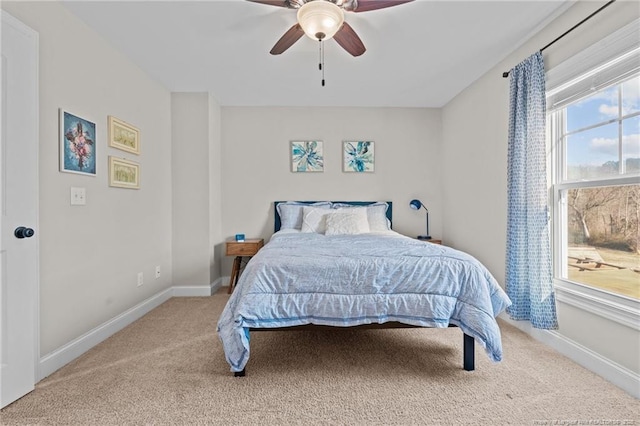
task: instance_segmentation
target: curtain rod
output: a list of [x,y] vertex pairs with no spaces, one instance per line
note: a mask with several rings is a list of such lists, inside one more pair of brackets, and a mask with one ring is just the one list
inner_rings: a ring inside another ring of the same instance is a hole
[[[610,5],[617,0],[610,0],[605,4],[585,18],[569,29],[562,34],[558,37],[543,47],[539,51],[541,52],[548,48],[567,35],[588,20]],[[510,70],[502,73],[503,78],[507,78],[509,76]]]

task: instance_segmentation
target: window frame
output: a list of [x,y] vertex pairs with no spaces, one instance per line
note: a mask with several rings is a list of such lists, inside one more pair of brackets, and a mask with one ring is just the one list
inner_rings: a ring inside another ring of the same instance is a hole
[[[568,189],[577,188],[638,184],[640,173],[602,177],[589,180],[570,180],[560,179],[559,173],[564,172],[564,165],[566,158],[565,145],[560,139],[566,118],[564,111],[565,107],[587,96],[588,92],[578,96],[575,91],[565,96],[561,92],[571,87],[573,82],[584,82],[585,75],[592,79],[609,62],[616,59],[611,56],[613,51],[617,51],[617,58],[626,57],[630,51],[638,52],[637,32],[640,27],[640,19],[635,21],[593,46],[583,51],[547,72],[547,132],[549,167],[548,173],[549,183],[549,202],[551,213],[551,237],[553,264],[553,278],[557,301],[567,304],[635,329],[640,331],[640,300],[563,278],[568,267],[567,254],[567,203],[563,196]],[[607,81],[602,81],[597,89],[619,84],[638,72],[638,67],[634,69],[622,69],[617,78],[611,79],[607,74]],[[621,122],[625,119],[640,115],[640,111],[622,116],[621,109],[618,116],[610,122]],[[619,172],[623,171],[624,165],[619,164]],[[571,133],[586,129],[574,129]],[[597,125],[605,125],[605,120]],[[621,66],[619,59],[616,66]],[[625,161],[621,157],[620,164]],[[621,101],[618,108],[622,108]]]
[[[567,225],[568,209],[566,199],[566,191],[571,189],[588,188],[595,188],[609,186],[621,186],[640,183],[640,173],[622,175],[622,169],[619,175],[612,177],[595,178],[590,180],[569,180],[561,178],[559,174],[566,174],[566,143],[562,141],[569,135],[577,132],[562,133],[564,126],[564,108],[548,113],[547,122],[550,132],[551,156],[551,204],[553,212],[553,227],[552,240],[554,244],[554,265],[553,276],[557,280],[575,283],[563,277],[567,275],[568,264],[567,257]],[[640,111],[632,114],[607,121],[620,122],[629,117],[640,115]],[[582,287],[594,288],[588,285],[574,282]],[[612,293],[614,295],[635,300],[626,296]],[[607,290],[595,289],[599,291],[610,294]],[[597,125],[603,125],[604,121]]]

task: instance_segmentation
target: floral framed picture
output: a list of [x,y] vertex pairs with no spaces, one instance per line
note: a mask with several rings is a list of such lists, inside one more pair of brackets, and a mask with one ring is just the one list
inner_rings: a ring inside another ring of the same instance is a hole
[[94,176],[96,175],[96,125],[92,122],[66,111],[59,109],[59,125],[60,129],[59,144],[60,157],[59,164],[59,168],[61,172],[75,173],[80,174]]
[[138,163],[117,157],[109,156],[109,186],[114,187],[134,189],[140,189],[140,167]]
[[109,146],[118,149],[135,154],[140,154],[140,131],[135,127],[113,116],[108,116],[108,134]]
[[353,172],[357,173],[368,172],[374,172],[375,168],[375,143],[372,141],[343,141],[343,172]]
[[291,172],[324,172],[323,141],[291,141],[290,146]]

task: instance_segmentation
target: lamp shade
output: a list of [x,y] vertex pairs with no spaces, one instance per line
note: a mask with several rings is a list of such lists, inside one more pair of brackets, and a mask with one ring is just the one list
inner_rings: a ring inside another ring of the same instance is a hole
[[410,201],[410,206],[412,209],[419,210],[423,205],[420,200],[415,199]]
[[327,40],[333,37],[337,31],[341,28],[344,22],[344,13],[342,9],[334,3],[327,0],[313,0],[306,3],[299,8],[297,14],[297,20],[307,36],[315,40]]

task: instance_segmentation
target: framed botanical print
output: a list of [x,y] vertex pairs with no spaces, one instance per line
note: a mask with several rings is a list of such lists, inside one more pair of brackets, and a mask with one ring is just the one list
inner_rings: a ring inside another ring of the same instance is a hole
[[140,154],[140,131],[135,127],[113,116],[108,116],[108,125],[109,133],[108,131],[109,146],[118,149],[135,154]]
[[109,186],[123,188],[136,189],[140,189],[140,167],[138,163],[117,157],[109,156]]

